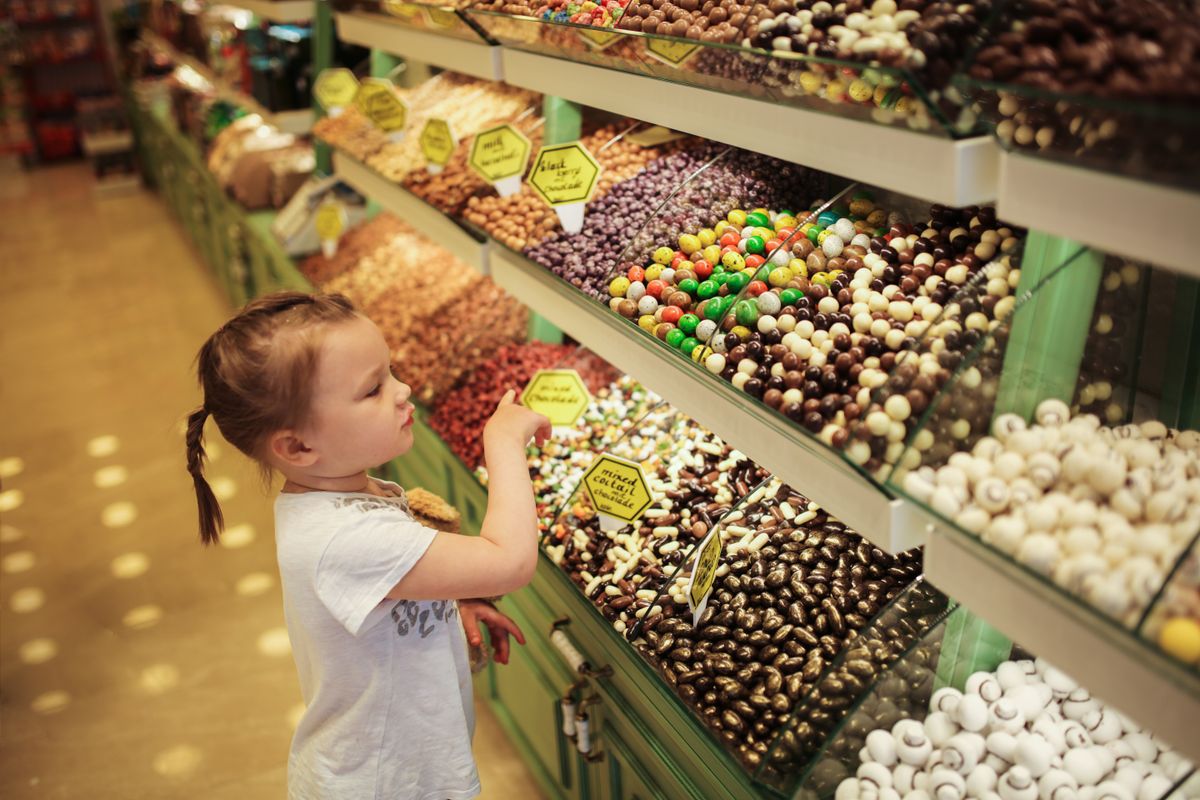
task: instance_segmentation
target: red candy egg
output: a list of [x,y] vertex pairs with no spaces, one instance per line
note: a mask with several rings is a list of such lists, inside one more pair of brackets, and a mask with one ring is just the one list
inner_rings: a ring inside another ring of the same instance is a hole
[[666,289],[666,283],[660,279],[650,280],[646,287],[646,292],[657,299],[661,299],[663,294]]
[[683,310],[676,306],[660,307],[661,313],[661,321],[667,323],[676,324],[683,315]]
[[710,277],[713,271],[712,265],[704,259],[700,259],[694,262],[693,268],[696,273],[698,280],[702,281]]
[[630,282],[634,282],[643,281],[645,277],[645,272],[643,268],[635,265],[628,270],[627,276]]
[[747,292],[750,296],[757,297],[767,291],[768,287],[765,282],[756,280],[750,282],[747,287]]
[[738,233],[732,232],[727,232],[720,237],[719,244],[723,247],[736,247],[740,241],[740,237]]
[[765,263],[765,259],[761,255],[753,254],[745,257],[745,261],[746,267],[755,270]]

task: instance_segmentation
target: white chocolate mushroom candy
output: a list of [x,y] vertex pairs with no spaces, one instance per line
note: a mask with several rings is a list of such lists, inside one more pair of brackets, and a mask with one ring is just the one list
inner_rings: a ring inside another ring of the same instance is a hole
[[1093,744],[1087,731],[1079,721],[1069,720],[1063,723],[1060,727],[1065,741],[1069,749],[1076,749],[1089,747]]
[[933,745],[923,726],[915,730],[907,729],[895,736],[898,759],[903,763],[915,767],[925,767],[933,751]]
[[976,767],[984,756],[985,750],[985,740],[980,734],[963,731],[952,737],[942,749],[942,764],[947,767],[956,771],[965,777]]
[[988,717],[987,704],[983,698],[977,695],[969,694],[963,696],[956,710],[954,716],[960,727],[971,732],[980,732],[986,727]]
[[905,795],[904,795],[903,800],[932,800],[927,792],[923,789],[915,789],[914,789]]
[[1032,777],[1026,768],[1018,765],[1008,770],[1000,779],[998,785],[998,792],[1003,800],[1034,800],[1038,795],[1038,788]]
[[1104,765],[1096,757],[1091,747],[1080,747],[1071,749],[1063,756],[1063,768],[1073,776],[1080,786],[1095,786],[1105,777]]
[[965,694],[977,694],[987,703],[993,703],[1003,695],[1003,689],[993,673],[985,671],[977,671],[969,676],[965,684]]
[[1097,786],[1094,800],[1135,800],[1135,795],[1130,789],[1118,781],[1113,780],[1109,780],[1101,783]]
[[1061,769],[1053,768],[1044,773],[1038,780],[1039,800],[1073,800],[1077,797],[1078,783],[1069,773]]
[[1088,749],[1100,766],[1102,776],[1101,780],[1112,775],[1115,769],[1115,755],[1103,745],[1095,744]]
[[951,769],[944,767],[938,767],[931,773],[929,791],[934,800],[961,800],[965,795],[965,781],[962,775]]
[[964,694],[954,687],[944,687],[935,691],[932,696],[930,702],[930,709],[934,711],[941,711],[952,715],[956,710]]
[[991,513],[975,505],[969,505],[961,511],[954,519],[955,523],[965,530],[978,535],[984,531],[992,520]]
[[1099,702],[1092,698],[1089,691],[1083,687],[1075,687],[1060,704],[1065,718],[1071,720],[1083,720],[1085,716],[1100,708]]
[[1095,786],[1080,786],[1076,793],[1080,800],[1094,800],[1095,794]]
[[860,795],[859,790],[859,782],[857,778],[846,778],[840,782],[835,792],[835,800],[858,800]]
[[945,712],[935,711],[927,716],[924,722],[925,733],[932,746],[936,748],[942,746],[958,731],[959,727],[953,718]]
[[1079,686],[1078,682],[1062,671],[1047,664],[1042,674],[1043,681],[1051,690],[1055,698],[1064,699]]
[[1026,684],[1026,675],[1021,665],[1013,661],[1005,661],[998,666],[995,672],[996,677],[1002,688],[1006,691]]
[[1025,720],[1036,720],[1052,701],[1052,690],[1044,683],[1040,681],[1013,688],[1006,692],[1006,696],[1015,702],[1021,709]]
[[976,485],[973,495],[978,506],[990,514],[997,514],[1003,511],[1008,507],[1010,499],[1010,492],[1007,482],[997,477],[989,477],[981,481]]
[[1026,463],[1024,457],[1018,453],[1010,451],[1004,451],[998,455],[994,462],[994,472],[997,477],[1006,481],[1012,481],[1022,476],[1026,468]]
[[1031,732],[1041,735],[1050,745],[1055,755],[1060,756],[1065,753],[1067,746],[1060,723],[1046,716],[1040,716],[1030,727]]
[[1019,477],[1010,482],[1009,488],[1010,496],[1009,507],[1019,507],[1040,499],[1042,495],[1042,490],[1026,477]]
[[1145,778],[1154,772],[1148,763],[1135,761],[1127,764],[1116,770],[1113,779],[1125,787],[1132,795],[1136,794]]
[[1088,483],[1095,491],[1103,495],[1111,494],[1123,484],[1126,472],[1125,465],[1120,461],[1109,458],[1105,458],[1093,462],[1087,474]]
[[1149,764],[1155,762],[1159,755],[1159,748],[1151,736],[1143,732],[1133,732],[1127,734],[1123,739],[1133,748],[1137,760]]
[[1026,429],[1012,432],[1005,443],[1008,450],[1018,453],[1026,457],[1033,455],[1041,450],[1044,439],[1037,431]]
[[905,796],[915,788],[914,783],[914,778],[916,774],[916,767],[910,764],[900,763],[893,768],[893,785],[896,791],[900,793],[901,797]]
[[1048,576],[1061,556],[1060,548],[1057,540],[1046,533],[1037,532],[1031,534],[1023,540],[1017,554],[1017,558],[1023,563],[1035,571]]
[[1011,768],[1012,763],[994,753],[989,751],[983,763],[996,771],[998,775],[1004,774],[1007,770]]
[[1039,734],[1028,732],[1017,733],[1016,761],[1017,765],[1027,770],[1032,777],[1038,778],[1048,770],[1055,755],[1053,747]]
[[1071,483],[1079,483],[1085,479],[1093,463],[1093,457],[1087,449],[1076,445],[1070,449],[1061,460],[1061,468],[1063,477]]
[[1057,427],[1067,422],[1070,417],[1070,409],[1066,403],[1056,398],[1049,398],[1040,402],[1036,409],[1034,417],[1038,424],[1049,427]]
[[901,794],[891,787],[883,787],[879,793],[879,800],[901,800]]
[[1061,466],[1057,457],[1047,452],[1041,452],[1031,455],[1026,464],[1026,473],[1030,481],[1037,487],[1044,490],[1052,487],[1057,484],[1061,476]]
[[886,787],[891,789],[892,783],[892,771],[882,764],[871,762],[861,763],[855,775],[859,779],[862,789],[873,786],[878,790]]
[[994,730],[1002,730],[1013,734],[1025,727],[1025,717],[1019,705],[1011,697],[1001,697],[989,705],[989,729]]
[[1136,796],[1136,800],[1161,800],[1172,787],[1172,781],[1164,776],[1152,774],[1145,779],[1139,788]]
[[1120,721],[1112,714],[1097,704],[1096,708],[1089,710],[1080,720],[1081,724],[1087,729],[1093,742],[1098,745],[1102,745],[1117,739],[1121,736],[1122,732]]
[[1161,439],[1167,437],[1169,430],[1165,424],[1157,420],[1147,420],[1140,425],[1142,435],[1148,439]]
[[1041,500],[1031,503],[1023,507],[1022,512],[1029,529],[1036,531],[1053,531],[1058,525],[1060,513],[1058,504],[1046,497]]
[[981,798],[995,790],[998,782],[998,775],[995,769],[984,762],[976,766],[966,778],[965,785],[968,797]]
[[1028,531],[1028,527],[1021,519],[1010,514],[1006,514],[992,519],[988,526],[981,535],[984,541],[990,544],[1008,555],[1015,555],[1024,537]]
[[[1119,768],[1136,760],[1136,753],[1132,745],[1123,738],[1119,738],[1108,742],[1104,746],[1115,756],[1115,765]],[[1122,731],[1126,730],[1125,725],[1126,720],[1120,715],[1110,709],[1109,713],[1117,717],[1122,722]]]
[[878,729],[871,732],[866,738],[866,749],[871,759],[887,767],[891,767],[897,763],[897,751],[895,739],[889,731]]
[[905,474],[903,484],[905,492],[920,502],[924,503],[928,503],[936,487],[934,483],[918,471],[912,471]]
[[992,427],[992,435],[1001,442],[1005,442],[1011,433],[1016,431],[1025,430],[1027,426],[1023,418],[1016,414],[1010,413],[1005,413],[996,417]]
[[1015,763],[1017,742],[1016,737],[1006,732],[998,731],[993,731],[986,736],[986,746],[989,753],[998,757],[1009,765]]

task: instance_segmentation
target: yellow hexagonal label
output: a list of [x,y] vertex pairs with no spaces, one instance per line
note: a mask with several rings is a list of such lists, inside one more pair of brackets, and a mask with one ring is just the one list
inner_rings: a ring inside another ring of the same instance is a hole
[[546,369],[538,371],[528,383],[521,397],[522,404],[547,417],[554,426],[573,426],[587,409],[591,399],[586,386],[577,371],[572,369]]
[[621,35],[615,32],[602,30],[578,30],[577,33],[591,49],[602,50],[606,49],[612,45],[619,39]]
[[343,233],[347,219],[347,215],[344,205],[339,201],[333,198],[329,198],[322,202],[317,211],[315,221],[315,225],[319,238],[323,241],[337,240]]
[[459,22],[459,18],[454,10],[435,7],[427,7],[425,10],[429,23],[435,27],[444,28],[453,28],[458,26]]
[[443,119],[430,119],[426,123],[420,135],[420,146],[425,157],[429,163],[443,167],[449,162],[457,145],[457,141],[448,122]]
[[364,115],[371,119],[377,127],[386,132],[392,132],[403,129],[406,123],[408,110],[407,106],[395,91],[391,82],[380,78],[369,78],[364,80],[355,98],[355,104]]
[[564,144],[545,146],[540,149],[527,181],[549,206],[558,206],[586,202],[594,190],[602,169],[600,165],[588,150],[579,141]]
[[421,6],[405,2],[402,0],[384,0],[383,6],[385,13],[401,19],[410,20],[421,15],[423,10]]
[[359,82],[349,69],[339,67],[323,70],[319,75],[313,89],[315,95],[321,106],[327,110],[349,106],[354,100],[359,88]]
[[494,183],[504,178],[523,175],[529,160],[532,147],[528,138],[510,125],[505,124],[480,132],[473,141],[469,157],[469,166],[490,183]]
[[693,613],[693,625],[698,624],[699,617],[703,612],[709,595],[713,587],[723,550],[719,529],[714,529],[701,545],[686,590],[686,595],[689,606]]
[[649,38],[646,43],[646,50],[649,55],[659,61],[675,67],[681,66],[699,51],[700,45],[672,39],[658,38]]
[[629,523],[637,521],[653,501],[648,482],[642,469],[638,463],[605,453],[597,458],[584,475],[583,483],[598,513]]

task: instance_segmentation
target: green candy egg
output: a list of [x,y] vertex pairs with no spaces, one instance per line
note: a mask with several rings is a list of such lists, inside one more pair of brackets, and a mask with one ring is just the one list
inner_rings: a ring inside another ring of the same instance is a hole
[[675,328],[667,332],[665,340],[670,347],[678,348],[683,341],[688,337],[683,331],[678,328]]
[[784,306],[785,305],[794,305],[800,298],[804,296],[802,291],[798,289],[789,287],[784,289],[780,292],[780,298]]
[[835,223],[838,219],[838,215],[828,209],[817,216],[817,223],[823,227],[827,227]]
[[748,225],[756,227],[763,227],[769,225],[770,221],[767,215],[758,212],[754,212],[747,215],[746,221]]
[[737,303],[734,309],[735,317],[738,323],[747,327],[753,326],[758,323],[759,313],[755,301],[751,300],[742,300]]
[[694,297],[697,296],[699,284],[695,279],[688,278],[679,282],[678,288],[683,291]]
[[824,230],[823,226],[815,225],[809,229],[807,233],[807,237],[815,246],[820,233]]
[[743,272],[730,274],[726,284],[734,293],[739,292],[747,286],[750,281],[750,277]]
[[691,313],[683,314],[678,323],[678,328],[684,332],[688,336],[692,335],[695,331],[700,321],[698,316]]
[[701,342],[697,339],[691,336],[684,338],[678,347],[684,354],[689,354],[697,347],[701,345]]
[[698,284],[697,291],[698,296],[702,299],[707,299],[716,296],[719,291],[720,286],[716,280],[708,279]]
[[717,321],[724,316],[724,308],[720,298],[712,298],[702,304],[699,310],[706,320]]
[[762,254],[765,249],[765,242],[760,236],[751,236],[746,241],[746,252],[754,254]]

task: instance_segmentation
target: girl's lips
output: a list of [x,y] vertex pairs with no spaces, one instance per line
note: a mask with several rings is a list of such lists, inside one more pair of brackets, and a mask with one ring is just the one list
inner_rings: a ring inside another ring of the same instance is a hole
[[412,406],[408,406],[406,410],[406,417],[400,426],[403,428],[411,427],[415,418],[415,408]]

